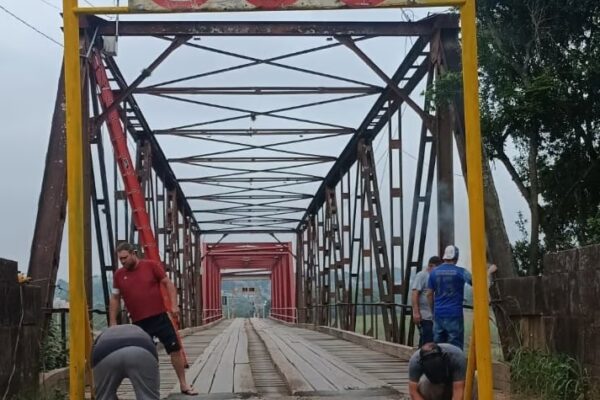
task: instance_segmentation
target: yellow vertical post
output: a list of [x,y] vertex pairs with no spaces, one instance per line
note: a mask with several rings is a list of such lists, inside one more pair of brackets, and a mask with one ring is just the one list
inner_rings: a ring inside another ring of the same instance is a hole
[[[95,399],[95,394],[93,376],[91,364],[91,357],[93,337],[92,338],[90,316],[89,312],[85,312],[85,322],[86,326],[85,335],[85,357],[86,355],[85,364],[85,384],[89,385],[89,390],[90,398],[93,400]],[[88,308],[86,300],[86,309]]]
[[480,400],[492,400],[493,396],[489,319],[489,305],[486,260],[486,247],[482,168],[482,152],[480,123],[478,84],[477,43],[476,20],[476,7],[475,0],[467,0],[461,9],[462,53],[466,139],[467,179],[467,187],[469,199],[469,214],[474,297],[475,352],[478,375],[478,392]]
[[74,400],[83,400],[85,395],[86,328],[87,312],[83,270],[84,260],[84,227],[83,158],[81,92],[79,36],[79,21],[75,11],[78,6],[77,0],[63,0],[64,40],[65,87],[66,105],[66,130],[68,221],[68,254],[70,295],[69,342],[69,376],[70,382],[69,399]]
[[475,351],[476,349],[474,331],[474,327],[473,327],[470,340],[470,344],[468,358],[466,377],[465,383],[464,400],[473,400],[473,384],[475,380],[476,363],[475,356],[476,358]]

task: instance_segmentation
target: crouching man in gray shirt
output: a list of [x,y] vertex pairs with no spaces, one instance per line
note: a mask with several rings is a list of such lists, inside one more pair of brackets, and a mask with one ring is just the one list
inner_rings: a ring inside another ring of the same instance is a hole
[[425,343],[411,358],[409,364],[409,392],[411,400],[462,400],[464,395],[467,360],[462,350],[454,345],[447,344]]
[[117,391],[123,379],[127,378],[131,381],[137,400],[158,400],[160,396],[160,385],[158,355],[152,339],[144,330],[134,325],[121,325],[108,328],[95,341],[92,352],[92,366],[97,400],[117,400]]

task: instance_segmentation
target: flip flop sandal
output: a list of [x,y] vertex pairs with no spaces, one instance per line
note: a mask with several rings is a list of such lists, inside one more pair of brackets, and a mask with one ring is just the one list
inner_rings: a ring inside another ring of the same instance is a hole
[[181,393],[184,395],[190,396],[194,396],[198,395],[198,392],[195,391],[193,387],[188,388],[190,389],[185,390],[181,390]]

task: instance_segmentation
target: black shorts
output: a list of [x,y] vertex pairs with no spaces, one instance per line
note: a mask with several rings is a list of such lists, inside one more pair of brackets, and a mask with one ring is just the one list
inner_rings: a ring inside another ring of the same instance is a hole
[[168,354],[178,351],[181,349],[174,327],[170,319],[166,313],[163,313],[158,315],[149,317],[133,323],[141,328],[152,337],[158,338],[163,345]]

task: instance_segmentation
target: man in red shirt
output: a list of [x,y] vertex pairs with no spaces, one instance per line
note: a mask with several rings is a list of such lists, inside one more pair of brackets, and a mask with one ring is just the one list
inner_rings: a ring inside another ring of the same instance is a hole
[[[138,259],[134,246],[128,243],[121,243],[117,249],[118,257],[123,267],[117,270],[113,277],[113,287],[109,311],[109,326],[117,325],[117,318],[120,308],[120,302],[122,298],[134,324],[140,327],[152,337],[156,337],[160,340],[170,357],[179,381],[181,392],[187,395],[193,395],[197,394],[191,386],[187,384],[185,373],[185,363],[176,333],[167,313],[170,312],[174,317],[179,315],[177,300],[176,288],[167,276],[162,265],[156,261]],[[163,285],[170,297],[172,309],[167,311],[161,293],[161,285]]]

